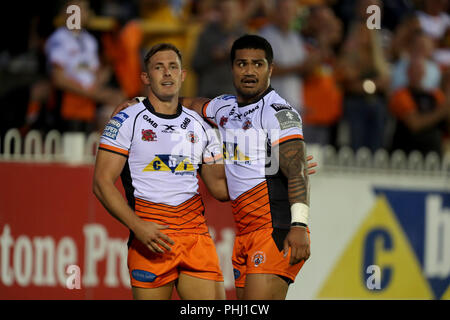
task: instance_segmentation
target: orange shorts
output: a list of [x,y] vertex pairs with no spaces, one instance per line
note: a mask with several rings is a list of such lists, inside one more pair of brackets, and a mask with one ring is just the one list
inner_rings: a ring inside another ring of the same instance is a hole
[[172,233],[168,236],[176,243],[171,247],[171,251],[163,253],[154,253],[151,251],[136,238],[133,239],[128,250],[128,265],[132,287],[151,288],[156,288],[164,285],[178,278],[180,273],[184,273],[191,276],[204,279],[223,282],[223,276],[220,267],[219,262],[214,243],[209,235],[180,233]]
[[[233,251],[232,261],[234,270],[235,282],[235,287],[245,287],[246,274],[275,274],[287,278],[289,283],[294,282],[297,275],[304,263],[304,261],[294,265],[289,265],[290,251],[286,257],[284,257],[283,248],[283,242],[289,230],[266,228],[245,234],[236,236]],[[307,230],[309,237],[309,228]]]

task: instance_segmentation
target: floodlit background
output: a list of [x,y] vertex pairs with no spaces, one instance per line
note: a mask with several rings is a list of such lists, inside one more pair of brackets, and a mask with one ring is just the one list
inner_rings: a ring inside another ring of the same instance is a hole
[[[124,100],[145,94],[139,78],[144,55],[153,44],[169,41],[180,48],[188,75],[182,90],[182,96],[202,96],[211,98],[224,93],[233,93],[228,52],[234,39],[245,33],[259,33],[271,42],[275,54],[272,86],[301,113],[307,150],[319,163],[318,171],[311,179],[311,227],[312,254],[288,292],[288,299],[450,299],[450,29],[449,0],[395,0],[385,1],[363,0],[99,0],[79,1],[12,2],[0,14],[0,178],[0,299],[131,299],[126,258],[126,240],[129,232],[105,211],[92,193],[92,174],[98,140],[114,107]],[[224,274],[228,299],[235,298],[231,253],[235,233],[229,204],[215,202],[201,184],[210,231],[215,239]],[[78,266],[81,274],[79,289],[66,286],[75,269],[66,270],[69,265]],[[73,8],[66,12],[69,5],[78,5],[80,18]],[[82,29],[74,32],[67,29],[79,25]]]

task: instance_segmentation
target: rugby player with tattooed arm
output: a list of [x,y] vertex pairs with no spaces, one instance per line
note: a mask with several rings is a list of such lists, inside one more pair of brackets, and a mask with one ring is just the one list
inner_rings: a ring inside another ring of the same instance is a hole
[[[299,271],[310,255],[310,243],[308,223],[309,217],[309,190],[308,173],[313,174],[316,163],[307,165],[306,152],[300,115],[269,85],[273,67],[273,54],[272,47],[266,39],[255,35],[245,35],[234,42],[230,54],[233,79],[236,95],[222,95],[211,100],[204,98],[180,98],[183,105],[202,115],[204,119],[219,129],[223,145],[226,177],[237,232],[233,252],[233,262],[236,290],[238,299],[285,299],[289,285],[294,281]],[[254,152],[249,151],[242,137],[247,135],[257,140],[252,140]],[[115,113],[125,108],[130,102],[117,106]],[[257,161],[262,151],[266,156],[265,162]],[[262,131],[263,141],[257,138]]]

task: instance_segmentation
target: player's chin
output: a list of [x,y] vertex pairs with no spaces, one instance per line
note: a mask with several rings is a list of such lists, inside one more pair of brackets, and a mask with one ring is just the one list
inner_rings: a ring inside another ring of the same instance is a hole
[[258,88],[254,87],[240,87],[239,90],[240,95],[246,98],[251,98],[257,95],[258,95]]
[[178,90],[163,90],[159,92],[158,91],[157,97],[162,101],[171,101],[175,98],[178,93]]

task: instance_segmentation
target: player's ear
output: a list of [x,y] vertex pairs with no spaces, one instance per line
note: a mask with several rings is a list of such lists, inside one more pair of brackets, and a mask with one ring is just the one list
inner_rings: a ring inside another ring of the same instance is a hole
[[269,64],[269,79],[272,75],[273,67],[274,66],[273,62]]
[[141,81],[146,85],[150,85],[150,81],[149,76],[147,72],[141,72]]
[[188,72],[184,69],[182,69],[181,72],[181,80],[183,83],[186,77],[187,73]]

